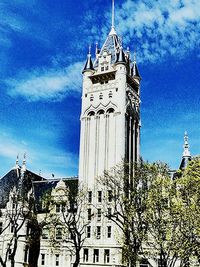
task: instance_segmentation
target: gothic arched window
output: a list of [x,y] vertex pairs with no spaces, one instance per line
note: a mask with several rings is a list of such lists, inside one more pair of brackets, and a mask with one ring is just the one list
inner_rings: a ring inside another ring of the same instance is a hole
[[107,113],[114,113],[114,109],[113,108],[109,108],[107,111]]
[[96,113],[99,115],[104,114],[104,110],[100,110]]
[[95,114],[95,112],[94,111],[90,111],[88,114],[88,116],[94,116]]

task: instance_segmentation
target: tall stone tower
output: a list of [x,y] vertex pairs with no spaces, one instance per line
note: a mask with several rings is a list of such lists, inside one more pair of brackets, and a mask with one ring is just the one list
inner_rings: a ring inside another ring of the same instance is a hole
[[135,55],[133,62],[131,60],[130,51],[123,49],[121,41],[115,30],[114,23],[114,1],[113,1],[112,24],[111,30],[104,43],[101,49],[96,48],[96,58],[93,64],[90,48],[87,59],[83,72],[82,106],[81,117],[80,152],[79,161],[79,179],[92,190],[94,185],[95,177],[102,175],[104,170],[107,170],[123,160],[130,162],[137,161],[139,157],[140,137],[140,75],[136,64]]

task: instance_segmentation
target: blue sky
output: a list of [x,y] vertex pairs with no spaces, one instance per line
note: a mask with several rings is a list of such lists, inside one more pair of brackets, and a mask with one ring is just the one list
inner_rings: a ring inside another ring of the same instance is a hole
[[[81,73],[85,60],[89,44],[91,44],[93,53],[96,41],[101,46],[110,30],[111,18],[111,0],[89,0],[85,1],[71,0],[15,0],[11,1],[1,0],[0,7],[0,95],[1,100],[0,111],[0,173],[2,177],[14,165],[17,154],[22,158],[25,151],[27,155],[27,164],[28,168],[47,177],[54,173],[56,177],[63,176],[77,175],[78,171],[79,136],[79,123],[81,99]],[[173,168],[177,168],[181,159],[184,130],[188,131],[192,155],[200,154],[200,26],[200,0],[123,0],[116,0],[116,31],[122,38],[124,47],[130,47],[131,52],[136,50],[138,66],[142,77],[141,88],[141,115],[142,119],[141,138],[141,153],[144,159],[152,161],[157,160],[165,161]]]

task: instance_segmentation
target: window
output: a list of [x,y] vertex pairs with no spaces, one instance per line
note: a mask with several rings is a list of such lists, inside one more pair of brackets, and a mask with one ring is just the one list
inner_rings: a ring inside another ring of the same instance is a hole
[[0,235],[2,233],[3,227],[3,223],[1,221],[0,223]]
[[96,113],[99,115],[100,115],[104,114],[104,110],[100,110]]
[[11,233],[13,233],[15,228],[13,223],[12,225],[11,223]]
[[107,113],[114,113],[114,109],[113,108],[109,108],[107,111]]
[[56,213],[59,213],[61,208],[61,205],[60,204],[56,204]]
[[65,212],[65,205],[63,204],[62,203],[61,208],[62,212]]
[[99,98],[100,100],[103,99],[103,95],[104,94],[100,93]]
[[45,254],[41,254],[41,265],[45,265]]
[[111,207],[110,209],[109,207],[108,210],[107,215],[108,219],[111,219],[112,211]]
[[89,208],[88,211],[88,220],[90,221],[92,216],[91,212],[91,208]]
[[108,201],[111,202],[112,202],[113,195],[112,194],[112,190],[108,190]]
[[89,191],[88,194],[88,202],[91,203],[92,203],[92,191]]
[[101,67],[101,71],[104,71],[104,67]]
[[29,248],[27,244],[24,249],[24,262],[27,263],[28,259],[28,252]]
[[111,226],[108,226],[107,229],[107,238],[111,238]]
[[93,262],[94,263],[99,262],[99,249],[94,249]]
[[8,251],[8,259],[11,260],[11,256],[12,250],[10,248]]
[[98,191],[98,202],[102,202],[102,191]]
[[59,254],[57,254],[55,255],[56,261],[55,259],[56,266],[59,266]]
[[105,69],[108,70],[109,68],[107,65]]
[[86,247],[83,251],[83,260],[84,262],[88,262],[88,257],[89,253],[87,248]]
[[147,259],[143,259],[140,261],[140,265],[138,266],[143,267],[149,267],[149,263]]
[[108,93],[109,98],[112,98],[112,91],[109,91],[109,95]]
[[95,116],[95,112],[94,111],[90,111],[88,114],[88,116],[93,117],[91,116]]
[[110,261],[110,250],[106,249],[104,251],[104,263],[109,263]]
[[101,209],[98,209],[97,212],[97,221],[101,221]]
[[62,228],[61,227],[57,227],[56,230],[56,238],[57,240],[61,240],[62,238]]
[[93,101],[94,100],[94,96],[92,94],[90,97],[90,101]]
[[86,233],[87,238],[90,238],[91,236],[91,226],[87,226],[87,235]]
[[96,235],[97,239],[100,239],[101,237],[101,226],[97,226],[96,231]]
[[42,231],[42,239],[48,239],[48,229],[47,228],[43,228]]

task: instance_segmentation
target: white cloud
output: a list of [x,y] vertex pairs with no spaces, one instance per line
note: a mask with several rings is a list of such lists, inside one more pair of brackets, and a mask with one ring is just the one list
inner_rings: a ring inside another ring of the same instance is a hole
[[171,0],[167,1],[159,0],[143,0],[139,1],[127,0],[116,10],[117,20],[117,31],[124,37],[124,41],[128,43],[132,42],[138,52],[138,57],[140,61],[152,61],[163,60],[164,57],[170,54],[173,55],[182,56],[189,51],[189,52],[199,45],[200,35],[200,12],[199,14],[200,6],[200,0]]
[[52,173],[54,173],[56,178],[57,177],[65,176],[69,174],[77,174],[78,159],[77,155],[65,150],[59,149],[48,145],[38,146],[34,144],[30,143],[26,140],[20,140],[20,138],[15,136],[9,132],[9,129],[1,128],[0,135],[0,160],[5,163],[1,168],[6,172],[15,165],[15,160],[18,154],[20,159],[19,162],[21,164],[23,157],[24,153],[26,153],[27,159],[27,168],[38,174],[41,169],[43,177],[50,178]]
[[83,67],[83,62],[77,62],[67,67],[66,69],[62,70],[56,68],[52,69],[37,69],[30,72],[23,72],[17,77],[13,79],[9,79],[3,82],[6,84],[9,95],[14,96],[20,96],[25,97],[29,101],[36,101],[40,100],[44,101],[47,100],[58,101],[70,93],[76,93],[81,91],[81,82],[82,78],[81,75],[81,71]]

